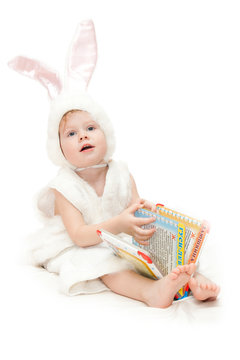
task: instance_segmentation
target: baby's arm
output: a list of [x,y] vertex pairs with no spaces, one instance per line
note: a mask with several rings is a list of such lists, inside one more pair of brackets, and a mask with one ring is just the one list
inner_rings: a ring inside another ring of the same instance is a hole
[[84,247],[90,246],[98,244],[102,242],[96,231],[103,228],[104,229],[115,234],[120,233],[121,231],[120,225],[117,217],[114,217],[107,221],[103,222],[99,224],[87,225],[80,211],[76,208],[60,193],[57,190],[53,189],[55,196],[55,215],[60,215],[67,231],[70,237],[75,244],[79,246]]
[[70,237],[75,244],[82,247],[96,245],[102,242],[100,238],[97,234],[97,230],[103,229],[117,235],[122,232],[126,233],[134,237],[140,243],[145,244],[145,241],[151,237],[155,229],[142,229],[141,226],[155,221],[154,218],[147,219],[141,218],[136,218],[134,215],[135,211],[144,206],[138,202],[131,205],[120,214],[108,220],[98,224],[88,225],[85,222],[81,212],[77,209],[60,193],[57,190],[53,189],[55,196],[55,215],[60,215],[67,231]]

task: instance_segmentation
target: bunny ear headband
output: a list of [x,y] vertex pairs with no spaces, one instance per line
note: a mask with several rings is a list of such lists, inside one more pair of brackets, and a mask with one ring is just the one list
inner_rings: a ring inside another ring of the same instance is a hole
[[108,163],[114,151],[115,143],[113,129],[110,121],[106,114],[102,109],[86,92],[90,80],[96,65],[97,57],[97,49],[94,25],[91,19],[80,23],[75,34],[66,63],[66,69],[63,83],[57,73],[44,64],[36,60],[20,56],[14,58],[8,64],[12,69],[41,83],[47,89],[49,97],[51,101],[49,118],[48,123],[48,135],[47,144],[48,154],[51,160],[58,166],[66,166],[74,168],[65,158],[62,153],[59,141],[59,124],[64,114],[71,110],[83,110],[88,112],[94,120],[98,123],[105,135],[107,144],[107,152],[104,159]]

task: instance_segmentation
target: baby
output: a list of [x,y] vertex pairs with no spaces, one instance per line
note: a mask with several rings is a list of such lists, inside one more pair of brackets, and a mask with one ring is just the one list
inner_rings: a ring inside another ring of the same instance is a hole
[[[72,164],[75,168],[76,179],[86,182],[99,199],[106,195],[109,169],[111,162],[107,163],[104,159],[107,151],[107,143],[105,135],[98,123],[92,119],[87,111],[75,110],[66,113],[61,120],[59,128],[59,134],[61,150],[68,162]],[[55,216],[60,216],[72,242],[83,249],[92,249],[102,243],[97,234],[97,229],[104,229],[115,234],[126,233],[134,237],[137,242],[145,245],[156,229],[142,229],[142,225],[154,222],[156,218],[137,218],[133,215],[138,208],[144,207],[154,211],[156,206],[140,198],[133,178],[130,174],[126,184],[131,195],[125,209],[101,222],[91,224],[87,222],[87,217],[79,210],[55,188],[54,192],[55,198]],[[164,308],[171,304],[177,291],[188,282],[194,297],[199,300],[215,299],[219,291],[219,287],[195,271],[197,267],[193,264],[176,267],[170,274],[160,280],[152,280],[137,273],[132,269],[128,268],[103,274],[98,277],[108,288],[117,293],[143,302],[150,306]],[[114,204],[119,194],[112,193],[111,202]],[[115,182],[120,180],[116,177]]]
[[57,175],[38,195],[37,206],[44,224],[42,228],[30,237],[32,259],[35,264],[59,275],[62,291],[69,295],[73,295],[111,290],[124,296],[138,300],[152,307],[166,308],[171,305],[178,290],[188,283],[194,297],[199,300],[214,300],[219,292],[219,287],[198,273],[194,264],[179,266],[161,280],[152,280],[138,274],[128,262],[114,255],[113,251],[97,236],[97,229],[104,229],[114,234],[124,233],[134,237],[139,244],[146,245],[156,229],[143,229],[142,226],[154,222],[155,218],[141,219],[134,216],[135,211],[142,207],[155,211],[155,206],[149,202],[140,198],[133,178],[125,164],[112,160],[115,146],[115,138],[111,123],[105,111],[85,92],[95,67],[97,56],[96,38],[93,22],[88,19],[78,25],[67,61],[64,83],[56,72],[37,60],[19,56],[9,62],[9,66],[16,71],[38,81],[47,89],[51,101],[48,128],[47,147],[49,157],[60,169]]

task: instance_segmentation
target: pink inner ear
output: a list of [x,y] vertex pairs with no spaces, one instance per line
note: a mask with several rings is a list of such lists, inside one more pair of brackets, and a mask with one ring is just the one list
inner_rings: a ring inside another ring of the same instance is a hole
[[62,86],[61,81],[57,73],[50,69],[45,65],[36,60],[20,56],[18,56],[11,60],[8,64],[12,69],[22,74],[40,82],[47,90],[49,95],[51,99],[55,97],[61,92]]
[[86,89],[90,80],[96,65],[97,57],[97,48],[95,31],[93,22],[90,20],[86,20],[79,25],[74,38],[72,47],[70,52],[68,70],[69,76],[74,78],[81,82]]

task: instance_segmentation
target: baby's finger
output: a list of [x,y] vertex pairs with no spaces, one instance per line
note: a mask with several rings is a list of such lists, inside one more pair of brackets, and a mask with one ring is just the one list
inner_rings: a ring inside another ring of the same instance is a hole
[[143,205],[138,203],[131,205],[128,209],[130,213],[134,213],[133,214],[139,209],[143,207]]
[[146,246],[150,244],[149,240],[139,240],[135,239],[138,243],[144,246]]
[[140,226],[146,225],[152,223],[156,221],[156,218],[154,217],[151,217],[147,218],[136,218],[136,223],[139,227]]
[[134,236],[134,238],[138,241],[147,241],[151,238],[154,233],[154,230],[152,233],[143,235],[140,235],[136,233]]
[[147,235],[139,235],[135,234],[134,239],[136,241],[144,245],[149,244],[149,241],[152,235],[151,236]]
[[139,227],[135,227],[135,236],[139,237],[137,238],[144,237],[149,238],[154,234],[156,230],[155,228],[147,229],[143,229]]

